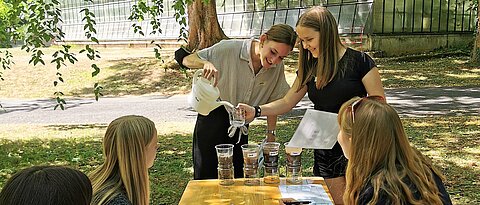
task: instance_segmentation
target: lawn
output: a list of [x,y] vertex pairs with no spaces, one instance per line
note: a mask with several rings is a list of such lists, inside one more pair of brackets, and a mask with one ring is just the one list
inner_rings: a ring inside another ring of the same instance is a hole
[[[101,139],[106,129],[107,124],[29,125],[10,124],[12,125],[0,125],[0,188],[10,176],[21,168],[41,164],[58,164],[72,166],[88,173],[102,162]],[[480,204],[480,116],[426,116],[422,118],[402,118],[403,122],[413,145],[431,158],[436,166],[440,167],[447,179],[445,182],[454,204]],[[188,92],[190,88],[189,72],[185,73],[171,68],[170,64],[161,62],[153,58],[151,49],[136,48],[132,49],[101,49],[102,59],[96,62],[102,69],[101,74],[95,78],[90,77],[91,69],[83,57],[79,57],[81,62],[62,70],[66,83],[58,87],[69,97],[92,97],[92,85],[98,81],[105,87],[104,94],[109,96],[138,95],[155,93],[168,95]],[[376,59],[385,88],[411,88],[453,86],[477,87],[480,83],[480,68],[467,64],[468,56],[456,56],[445,58],[435,58],[423,60]],[[158,135],[160,147],[154,167],[150,171],[152,194],[152,204],[177,204],[188,181],[192,178],[191,139],[192,124],[180,123],[174,126],[156,122],[157,129],[161,130]],[[12,70],[3,71],[4,81],[0,81],[0,98],[41,98],[52,97],[54,90],[53,85],[55,70],[51,65],[34,67],[27,64],[28,57],[18,50],[12,50],[17,61]],[[279,121],[277,134],[279,143],[287,141],[293,134],[298,124],[298,119],[283,119]],[[250,143],[260,142],[263,137],[265,121],[257,120],[250,126]],[[303,153],[304,176],[312,176],[313,153],[310,149]],[[286,60],[288,81],[293,81],[297,55],[292,55]],[[168,61],[171,51],[165,53],[164,59]],[[284,164],[284,152],[279,160]],[[52,53],[51,47],[45,53]]]

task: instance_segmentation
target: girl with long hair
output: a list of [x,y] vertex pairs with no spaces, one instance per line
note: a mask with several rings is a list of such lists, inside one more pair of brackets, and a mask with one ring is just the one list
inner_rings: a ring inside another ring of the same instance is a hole
[[338,114],[338,121],[340,129],[338,140],[346,157],[349,159],[346,174],[346,189],[343,199],[344,203],[353,205],[364,204],[392,204],[396,205],[417,204],[451,204],[451,201],[442,181],[444,178],[438,169],[433,166],[430,160],[410,145],[401,121],[396,111],[384,101],[382,96],[370,96],[362,98],[355,97],[343,104]]
[[[308,92],[308,96],[314,105],[315,110],[337,113],[342,104],[355,96],[379,95],[384,97],[384,92],[379,72],[372,58],[365,53],[346,47],[340,40],[337,23],[332,14],[324,7],[317,6],[307,10],[302,14],[297,22],[296,29],[300,42],[299,53],[299,64],[297,76],[292,87],[283,98],[268,104],[254,107],[239,103],[240,108],[245,109],[247,120],[252,120],[256,117],[266,115],[276,115],[285,113],[291,110]],[[343,193],[345,189],[345,170],[347,162],[340,146],[337,142],[332,149],[314,149],[314,165],[313,169],[314,175],[323,177],[335,202],[341,203]]]
[[93,197],[92,204],[106,205],[124,204],[149,205],[150,188],[148,170],[153,165],[158,147],[157,131],[154,123],[150,120],[142,116],[129,115],[118,118],[111,122],[108,127],[103,140],[104,163],[90,174],[93,188]]

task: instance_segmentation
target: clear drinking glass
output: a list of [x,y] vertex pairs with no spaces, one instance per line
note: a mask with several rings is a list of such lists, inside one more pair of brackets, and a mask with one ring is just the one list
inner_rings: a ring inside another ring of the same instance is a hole
[[233,181],[234,176],[233,157],[233,149],[234,145],[230,144],[220,144],[215,146],[217,155],[218,163],[218,176],[221,185],[230,185],[234,184],[234,179]]
[[288,145],[287,141],[284,145],[287,158],[286,168],[287,182],[294,184],[299,184],[303,181],[301,181],[302,173],[301,158],[302,148],[300,147],[292,147]]
[[231,109],[227,112],[229,113],[230,124],[236,127],[240,127],[244,125],[245,125],[245,110],[238,108],[233,108],[235,109]]
[[241,146],[243,154],[244,164],[244,171],[245,185],[258,185],[260,182],[258,178],[258,164],[259,152],[260,146],[256,144],[245,144]]
[[268,142],[264,144],[263,149],[264,163],[263,161],[264,169],[264,182],[268,184],[275,184],[280,182],[279,176],[278,165],[278,155],[279,151],[280,143],[274,142]]

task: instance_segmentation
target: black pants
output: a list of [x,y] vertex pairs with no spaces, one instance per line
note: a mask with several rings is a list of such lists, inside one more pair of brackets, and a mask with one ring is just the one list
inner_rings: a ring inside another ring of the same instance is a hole
[[324,178],[334,178],[338,177],[345,176],[346,167],[348,163],[348,161],[344,155],[340,145],[337,141],[332,149],[314,149],[314,165],[313,170],[315,176],[320,176]]
[[198,115],[193,135],[193,149],[194,175],[194,179],[218,179],[218,174],[217,169],[218,163],[215,146],[219,144],[233,144],[234,146],[233,154],[234,174],[234,178],[243,178],[243,156],[241,148],[241,145],[248,143],[248,135],[242,135],[241,140],[237,145],[239,128],[231,139],[228,135],[228,129],[230,126],[228,113],[223,105],[210,112],[208,116]]

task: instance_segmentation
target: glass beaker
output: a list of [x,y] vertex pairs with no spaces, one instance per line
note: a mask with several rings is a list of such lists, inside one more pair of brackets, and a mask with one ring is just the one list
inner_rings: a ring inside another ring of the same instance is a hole
[[264,169],[264,182],[268,184],[275,184],[280,182],[279,176],[278,165],[278,155],[279,151],[280,143],[274,142],[268,142],[263,145],[263,149],[264,163],[263,161]]
[[300,147],[292,147],[288,145],[288,141],[284,144],[285,148],[286,156],[287,157],[286,170],[287,182],[294,184],[299,184],[303,181],[301,179],[302,175],[301,158],[302,148]]
[[217,155],[218,163],[218,179],[220,180],[220,184],[223,185],[230,185],[234,184],[234,179],[233,181],[234,176],[233,157],[233,149],[234,145],[232,144],[220,144],[215,146]]
[[260,146],[256,144],[245,144],[241,146],[243,154],[244,164],[244,168],[243,166],[244,171],[245,185],[258,185],[260,182],[258,178],[258,160],[259,150]]

